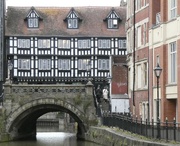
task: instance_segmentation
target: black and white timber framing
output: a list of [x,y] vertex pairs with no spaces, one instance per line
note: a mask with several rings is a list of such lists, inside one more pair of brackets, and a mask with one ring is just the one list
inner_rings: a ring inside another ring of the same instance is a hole
[[[66,83],[83,82],[87,82],[88,77],[92,78],[93,81],[97,82],[101,82],[105,81],[107,77],[110,73],[112,63],[110,58],[117,55],[122,56],[126,55],[126,39],[125,34],[121,36],[121,33],[109,36],[110,35],[99,34],[98,36],[94,35],[92,30],[92,34],[84,35],[60,35],[54,34],[54,36],[45,34],[41,35],[32,32],[36,31],[36,27],[30,34],[25,35],[26,33],[21,34],[15,33],[12,35],[7,34],[6,38],[7,42],[8,56],[9,61],[13,64],[12,72],[11,76],[12,76],[13,83],[17,83],[26,82],[30,84],[39,83],[39,84],[50,83]],[[45,19],[40,11],[37,15],[41,14],[41,19],[38,23],[30,24],[30,26],[34,27],[41,26],[41,23],[46,23],[42,20]],[[87,70],[87,65],[90,60],[91,68],[89,74]],[[102,18],[101,23],[105,23],[108,30],[108,27],[108,21],[106,22]],[[68,28],[66,24],[66,31],[77,31]],[[113,33],[112,24],[110,24],[112,32],[107,30],[109,33]],[[81,29],[81,24],[79,24],[77,30]],[[81,18],[81,23],[87,18]],[[122,25],[121,27],[115,27],[115,29],[122,29]],[[26,25],[28,32],[30,28]],[[68,23],[64,18],[64,23]],[[72,12],[76,11],[75,7]],[[33,12],[37,9],[33,8]],[[106,14],[106,16],[110,16],[110,14]],[[113,8],[113,13],[115,13],[114,10]],[[115,20],[116,25],[118,24]],[[108,10],[111,12],[111,9]],[[24,23],[26,22],[24,19]]]

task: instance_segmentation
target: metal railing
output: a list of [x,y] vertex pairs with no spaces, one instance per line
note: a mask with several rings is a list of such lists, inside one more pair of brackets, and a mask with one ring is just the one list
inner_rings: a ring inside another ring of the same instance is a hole
[[[146,119],[144,122],[142,119],[134,118],[133,117],[121,114],[105,112],[104,114],[103,112],[102,119],[103,125],[111,127],[117,127],[124,130],[144,136],[148,137],[149,138],[154,138],[163,139],[167,141],[172,141],[172,140],[176,141],[180,141],[180,123],[177,123],[175,119],[174,118],[171,123],[167,120],[167,118],[165,122],[160,122],[160,124],[159,124],[152,119],[149,121]],[[159,131],[159,136],[158,134]]]

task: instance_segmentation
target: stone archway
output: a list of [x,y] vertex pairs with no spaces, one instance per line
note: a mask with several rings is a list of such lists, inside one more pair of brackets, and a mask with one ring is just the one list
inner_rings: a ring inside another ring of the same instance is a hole
[[10,139],[14,140],[16,139],[20,139],[30,137],[34,137],[36,134],[36,120],[42,115],[49,112],[56,111],[60,111],[65,112],[71,115],[75,120],[78,124],[78,130],[77,137],[83,139],[84,139],[85,132],[88,130],[88,123],[89,117],[75,106],[72,104],[66,101],[60,99],[52,98],[41,98],[39,99],[33,100],[25,104],[20,106],[15,110],[8,115],[6,119],[6,132],[10,134]]

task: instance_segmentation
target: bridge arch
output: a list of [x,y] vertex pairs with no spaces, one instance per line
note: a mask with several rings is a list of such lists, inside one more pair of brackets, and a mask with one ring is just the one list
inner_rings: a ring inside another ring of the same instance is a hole
[[73,117],[74,119],[78,124],[78,129],[77,138],[79,138],[83,139],[86,131],[88,130],[88,126],[87,121],[88,123],[88,118],[85,113],[80,110],[78,110],[80,109],[69,102],[61,99],[54,98],[50,97],[52,98],[43,98],[35,99],[24,104],[20,106],[8,115],[6,119],[6,131],[10,134],[10,138],[14,140],[16,139],[31,138],[36,136],[36,120],[42,115],[46,113],[51,112],[61,111],[67,113]]

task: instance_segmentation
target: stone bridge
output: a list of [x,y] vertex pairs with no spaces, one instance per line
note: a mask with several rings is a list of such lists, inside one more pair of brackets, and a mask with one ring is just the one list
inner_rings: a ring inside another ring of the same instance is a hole
[[93,94],[93,86],[90,81],[86,85],[78,84],[73,84],[69,85],[63,84],[37,84],[33,85],[29,84],[16,84],[6,83],[4,86],[4,104],[3,106],[4,128],[3,132],[7,134],[9,140],[23,139],[28,138],[34,138],[36,135],[36,120],[42,115],[49,112],[55,112],[59,111],[67,113],[78,123],[78,127],[77,138],[84,139],[85,134],[88,130],[89,126],[96,125],[97,123],[96,110],[95,110]]

